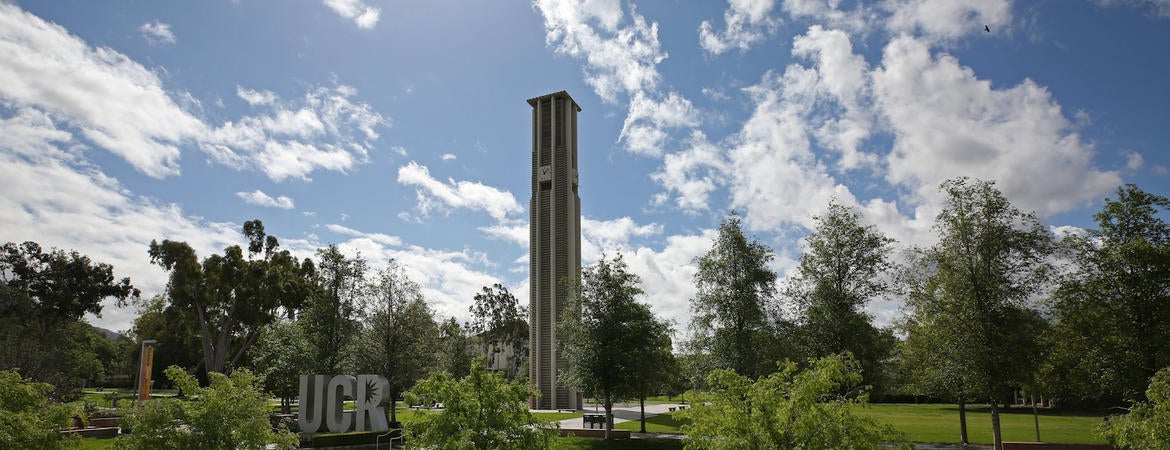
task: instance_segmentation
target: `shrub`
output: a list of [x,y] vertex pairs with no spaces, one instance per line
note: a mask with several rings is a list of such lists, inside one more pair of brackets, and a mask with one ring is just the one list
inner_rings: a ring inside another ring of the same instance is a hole
[[1170,449],[1170,366],[1160,370],[1152,377],[1146,392],[1147,401],[1134,404],[1127,415],[1114,417],[1101,426],[1099,432],[1117,448],[1152,449]]
[[681,428],[687,436],[685,443],[687,449],[723,449],[756,448],[795,449],[877,448],[880,442],[908,448],[905,436],[873,419],[854,414],[852,410],[865,402],[865,395],[850,395],[859,392],[855,387],[862,380],[858,363],[850,357],[832,356],[813,361],[809,369],[800,371],[792,361],[781,364],[779,371],[754,382],[729,370],[716,370],[707,379],[714,392],[702,402],[695,402],[692,408],[675,413],[675,417],[691,420]]
[[120,436],[114,446],[119,449],[155,449],[160,448],[181,449],[263,449],[267,444],[276,442],[278,448],[288,448],[297,444],[297,436],[286,430],[273,430],[270,424],[267,397],[259,387],[260,380],[246,369],[237,369],[230,377],[217,373],[210,373],[210,386],[200,389],[195,378],[175,365],[165,370],[166,376],[186,394],[188,399],[153,400],[131,413],[125,420],[133,434]]
[[54,389],[50,384],[33,382],[20,376],[14,369],[10,371],[0,371],[0,448],[10,449],[39,449],[76,448],[80,440],[72,437],[62,438],[60,431],[68,427],[71,417],[77,412],[72,408],[63,404],[48,404],[47,394]]

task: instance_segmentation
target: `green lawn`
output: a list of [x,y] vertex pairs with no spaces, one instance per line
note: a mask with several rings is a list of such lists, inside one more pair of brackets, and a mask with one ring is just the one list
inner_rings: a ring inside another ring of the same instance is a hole
[[112,448],[115,438],[80,438],[81,446],[79,447],[83,450],[106,450]]
[[[912,441],[923,442],[957,443],[960,435],[957,404],[871,404],[857,410],[862,414],[871,416],[908,434]],[[1041,411],[1040,420],[1040,437],[1044,442],[1067,443],[1106,443],[1094,430],[1102,421],[1102,417],[1097,416]],[[1035,441],[1035,433],[1031,409],[1011,409],[1001,412],[1001,429],[1005,441]],[[972,443],[991,444],[992,440],[989,410],[985,407],[977,408],[968,407],[967,417],[969,438]]]

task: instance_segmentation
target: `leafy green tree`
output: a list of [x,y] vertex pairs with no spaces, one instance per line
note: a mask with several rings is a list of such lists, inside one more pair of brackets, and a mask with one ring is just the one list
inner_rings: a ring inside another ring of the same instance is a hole
[[1151,450],[1170,449],[1170,366],[1158,371],[1151,379],[1146,394],[1147,401],[1135,403],[1127,415],[1113,417],[1100,427],[1099,432],[1117,448],[1147,449]]
[[365,295],[365,278],[367,263],[360,255],[350,258],[345,256],[335,244],[323,249],[317,249],[318,266],[315,275],[315,288],[300,316],[300,320],[310,345],[316,372],[321,374],[336,375],[347,370],[346,351],[353,343],[360,330],[359,316],[361,312],[360,303]]
[[670,335],[672,330],[670,322],[659,319],[652,314],[647,316],[641,311],[631,323],[631,337],[626,343],[633,355],[633,375],[630,381],[631,391],[639,400],[640,414],[640,432],[646,433],[645,398],[670,389],[670,385],[678,371],[678,366],[673,353],[673,347]]
[[863,225],[858,211],[833,201],[829,203],[826,214],[815,218],[816,228],[805,240],[807,248],[800,258],[798,270],[788,285],[785,293],[799,308],[799,319],[806,353],[814,357],[850,352],[860,361],[865,382],[873,386],[881,384],[882,364],[896,340],[890,330],[880,330],[872,325],[872,318],[864,309],[869,302],[890,293],[890,287],[885,276],[891,265],[889,257],[893,241],[871,225]]
[[259,379],[245,368],[235,370],[229,377],[215,372],[209,374],[210,385],[202,389],[195,378],[176,365],[165,370],[166,375],[186,396],[187,400],[153,400],[131,413],[125,420],[132,433],[119,436],[115,442],[115,448],[122,450],[163,448],[185,450],[218,449],[264,449],[268,444],[275,443],[277,449],[287,449],[298,444],[298,436],[287,430],[273,430],[269,420],[268,398],[261,388]]
[[698,293],[691,299],[693,338],[691,345],[695,351],[715,357],[717,367],[730,368],[741,374],[753,377],[764,375],[776,355],[768,350],[775,348],[774,335],[768,313],[775,308],[776,274],[766,266],[774,259],[772,250],[760,242],[747,239],[742,230],[740,218],[733,212],[730,218],[722,222],[712,249],[696,260],[699,266],[694,278]]
[[[559,378],[561,382],[590,393],[603,404],[608,418],[612,413],[613,404],[622,397],[635,394],[635,379],[638,375],[638,359],[654,353],[662,344],[656,329],[658,323],[648,305],[637,302],[637,297],[642,294],[639,277],[629,271],[620,254],[610,261],[603,255],[599,261],[583,270],[580,285],[570,285],[568,303],[562,313],[562,321],[557,326],[558,350],[569,362],[568,368]],[[611,439],[612,424],[607,420],[605,438]]]
[[251,361],[256,374],[261,378],[264,389],[281,399],[281,408],[283,413],[287,414],[291,412],[291,399],[299,395],[299,376],[312,372],[311,349],[300,324],[292,321],[279,320],[266,327],[251,351],[252,355]]
[[[360,339],[359,346],[362,357],[357,363],[358,369],[383,375],[388,380],[390,405],[402,398],[402,394],[437,365],[438,325],[435,320],[434,313],[424,300],[418,285],[406,275],[405,270],[391,260],[388,266],[378,272],[368,287],[369,302],[373,312]],[[395,408],[390,408],[391,423],[397,423]]]
[[47,403],[47,394],[54,389],[50,384],[37,382],[24,378],[14,370],[0,371],[0,448],[13,449],[38,449],[79,448],[79,440],[75,438],[63,438],[59,432],[68,427],[71,417],[76,413],[75,409],[60,403],[51,404]]
[[1098,228],[1083,235],[1067,236],[1062,243],[1074,265],[1071,272],[1063,278],[1053,297],[1052,310],[1055,324],[1051,339],[1053,355],[1046,368],[1054,386],[1060,387],[1064,396],[1112,403],[1141,398],[1147,382],[1159,368],[1170,365],[1170,225],[1163,216],[1170,209],[1170,201],[1166,197],[1147,193],[1132,184],[1118,189],[1116,199],[1107,199],[1102,210],[1094,216]]
[[691,423],[682,426],[686,449],[806,449],[877,448],[884,443],[912,449],[902,434],[870,417],[857,414],[856,410],[866,402],[860,369],[856,361],[850,357],[835,355],[811,361],[810,368],[802,371],[792,362],[781,363],[779,371],[754,381],[727,369],[716,370],[710,376],[711,393],[688,409],[675,414]]
[[486,371],[483,358],[476,358],[467,377],[459,379],[444,371],[432,372],[427,378],[420,381],[405,395],[411,403],[441,402],[445,407],[436,413],[426,414],[409,428],[413,439],[408,441],[412,448],[455,449],[546,449],[552,445],[553,427],[549,423],[538,421],[528,409],[527,399],[536,393],[522,382],[508,382],[502,374]]
[[103,362],[97,353],[108,349],[107,343],[83,319],[84,313],[101,314],[103,300],[113,298],[120,307],[128,299],[140,295],[127,278],[115,281],[112,265],[96,263],[75,251],[45,250],[33,241],[21,244],[7,243],[0,247],[0,370],[19,369],[22,374],[38,381],[47,382],[57,387],[52,394],[56,399],[71,399],[78,395],[76,388],[82,380],[96,379],[106,371],[109,361]]
[[190,312],[197,318],[205,371],[227,373],[238,363],[266,325],[274,321],[279,313],[298,310],[309,296],[314,269],[310,260],[300,263],[286,250],[278,252],[279,244],[277,238],[266,234],[260,220],[246,221],[242,230],[249,241],[247,257],[239,246],[226,247],[223,255],[213,254],[200,262],[194,250],[187,243],[167,240],[151,242],[149,253],[152,262],[170,272],[167,290],[171,305]]
[[469,373],[474,356],[471,350],[472,338],[467,333],[468,328],[462,326],[452,317],[439,326],[439,369],[450,373],[457,378],[464,377]]
[[471,330],[478,335],[485,348],[502,353],[492,344],[497,342],[512,348],[512,355],[507,365],[507,375],[510,381],[527,374],[520,371],[527,357],[527,340],[529,335],[528,310],[502,285],[498,283],[490,287],[483,287],[482,292],[475,295],[473,304],[469,308],[472,315]]
[[[144,340],[155,340],[160,351],[155,352],[152,370],[152,379],[159,380],[164,379],[163,372],[169,366],[176,365],[193,372],[202,369],[203,357],[200,337],[200,325],[194,312],[169,303],[165,296],[158,295],[148,299],[141,299],[135,303],[138,308],[138,315],[135,319],[129,333],[131,340],[129,347],[132,365],[127,373],[137,373],[138,368],[137,361],[142,347],[138,344]],[[206,370],[199,374],[206,381]]]
[[1050,271],[1047,259],[1053,248],[1052,234],[1033,214],[1026,214],[1013,207],[991,182],[959,178],[942,183],[946,199],[934,225],[940,241],[931,248],[922,251],[913,265],[923,270],[910,277],[910,294],[906,302],[914,327],[910,330],[923,335],[920,341],[936,354],[939,363],[948,367],[947,374],[962,374],[956,386],[990,403],[993,434],[996,449],[1002,448],[998,404],[1009,397],[1014,389],[1029,382],[1039,359],[1039,344],[1035,334],[1023,332],[1036,316],[1027,301],[1044,286]]

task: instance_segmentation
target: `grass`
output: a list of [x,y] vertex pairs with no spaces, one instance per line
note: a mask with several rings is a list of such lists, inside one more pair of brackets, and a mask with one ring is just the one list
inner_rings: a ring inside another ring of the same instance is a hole
[[[669,434],[676,434],[680,433],[680,427],[688,421],[675,418],[673,413],[665,413],[646,418],[646,430],[648,433]],[[640,432],[641,428],[641,424],[640,420],[633,420],[619,423],[614,425],[614,429],[629,430],[635,432]]]
[[[872,404],[858,410],[860,414],[873,417],[905,433],[915,442],[957,443],[960,435],[957,404]],[[1044,442],[1063,443],[1107,443],[1095,433],[1095,429],[1102,421],[1101,416],[1080,415],[1063,412],[1040,411],[1040,437]],[[1027,442],[1035,441],[1035,430],[1031,409],[1017,408],[1000,412],[1003,440]],[[973,444],[992,444],[992,438],[989,408],[975,408],[968,407],[967,424],[969,439]]]
[[114,444],[115,438],[80,438],[80,449],[85,450],[106,450],[111,448]]

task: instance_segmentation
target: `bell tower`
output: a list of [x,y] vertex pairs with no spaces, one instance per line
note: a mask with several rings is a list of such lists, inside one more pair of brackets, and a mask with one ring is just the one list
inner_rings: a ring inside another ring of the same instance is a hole
[[567,288],[560,281],[569,277],[578,277],[581,268],[580,251],[581,244],[577,165],[577,114],[581,109],[565,90],[527,100],[532,109],[532,151],[530,219],[530,381],[540,397],[530,399],[530,407],[537,409],[580,409],[580,393],[562,385],[557,381],[558,372],[567,367],[567,360],[557,352],[556,329],[568,295]]

